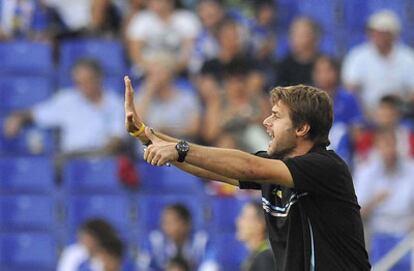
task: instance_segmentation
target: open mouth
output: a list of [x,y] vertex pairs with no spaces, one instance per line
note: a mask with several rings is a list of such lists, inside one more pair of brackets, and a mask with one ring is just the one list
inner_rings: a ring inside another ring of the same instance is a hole
[[267,130],[267,134],[268,134],[271,140],[270,139],[268,146],[269,144],[269,148],[273,142],[274,138],[274,136],[273,131],[269,130]]

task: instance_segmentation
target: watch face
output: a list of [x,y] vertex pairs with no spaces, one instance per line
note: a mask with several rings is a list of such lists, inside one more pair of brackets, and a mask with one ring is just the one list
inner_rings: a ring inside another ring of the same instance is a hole
[[185,142],[181,141],[177,146],[178,150],[182,152],[187,152],[189,150],[189,146],[187,142]]

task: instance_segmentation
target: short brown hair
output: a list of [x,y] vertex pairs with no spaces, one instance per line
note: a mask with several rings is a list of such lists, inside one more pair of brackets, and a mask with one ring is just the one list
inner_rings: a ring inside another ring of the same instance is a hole
[[273,105],[280,101],[289,107],[289,113],[293,126],[297,128],[306,123],[310,125],[309,138],[317,145],[327,146],[331,143],[328,138],[329,133],[333,120],[333,111],[331,98],[329,96],[326,92],[315,87],[303,85],[294,85],[296,86],[280,87],[274,88],[271,92],[271,101]]

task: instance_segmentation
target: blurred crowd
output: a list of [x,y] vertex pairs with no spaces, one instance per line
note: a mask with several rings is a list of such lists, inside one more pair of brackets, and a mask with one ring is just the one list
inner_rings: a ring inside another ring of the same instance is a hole
[[[121,41],[125,49],[125,56],[136,91],[136,107],[146,124],[169,135],[212,146],[241,149],[250,152],[266,149],[269,139],[262,126],[265,116],[271,112],[267,93],[272,87],[300,84],[314,85],[328,92],[334,103],[334,121],[330,136],[331,146],[348,164],[354,174],[355,187],[367,231],[371,260],[375,262],[414,229],[414,50],[399,37],[404,27],[399,17],[392,10],[380,10],[370,15],[366,23],[366,40],[341,54],[326,53],[320,45],[324,28],[310,17],[300,16],[293,18],[287,31],[287,50],[278,50],[282,41],[276,24],[279,14],[278,1],[161,0],[4,0],[0,2],[0,41],[27,40],[51,44],[57,51],[61,42],[70,39],[100,39]],[[128,155],[133,159],[139,159],[138,144],[130,139],[124,130],[123,103],[122,96],[103,88],[104,72],[101,62],[91,58],[80,58],[72,68],[73,90],[59,90],[49,99],[30,108],[9,114],[4,123],[4,135],[10,138],[18,135],[22,128],[30,123],[43,128],[57,128],[60,132],[58,160],[82,156]],[[210,258],[208,240],[204,233],[189,233],[191,219],[183,206],[171,206],[163,214],[162,221],[168,221],[161,231],[152,233],[149,239],[155,243],[143,244],[139,262],[144,270],[194,270],[189,266],[196,263],[201,268],[203,264],[212,268],[215,264]],[[60,262],[64,266],[70,251],[77,257],[78,269],[66,267],[58,270],[121,270],[123,245],[105,222],[92,220],[81,227],[80,235],[88,250],[68,248]],[[97,254],[108,268],[102,269],[81,269],[80,265],[94,258],[85,256]],[[253,256],[267,249],[261,240],[245,241]],[[242,213],[240,220],[258,213],[253,204]],[[227,187],[213,186],[217,193],[231,194]],[[253,266],[253,258],[249,258],[244,270],[260,270]],[[400,262],[402,270],[410,263],[408,258]],[[97,242],[101,249],[96,251]]]

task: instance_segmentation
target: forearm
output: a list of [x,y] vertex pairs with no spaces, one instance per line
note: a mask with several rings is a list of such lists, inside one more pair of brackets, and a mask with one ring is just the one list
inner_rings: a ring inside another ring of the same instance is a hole
[[190,164],[186,163],[173,162],[173,165],[182,170],[198,177],[209,180],[223,182],[231,185],[238,186],[239,186],[239,181],[234,179],[223,176],[204,169],[195,166]]
[[190,149],[186,157],[186,162],[190,164],[201,168],[219,175],[225,176],[225,177],[242,181],[245,180],[253,180],[264,179],[266,176],[262,173],[260,165],[256,163],[257,159],[262,159],[255,156],[238,150],[207,147],[191,144]]

